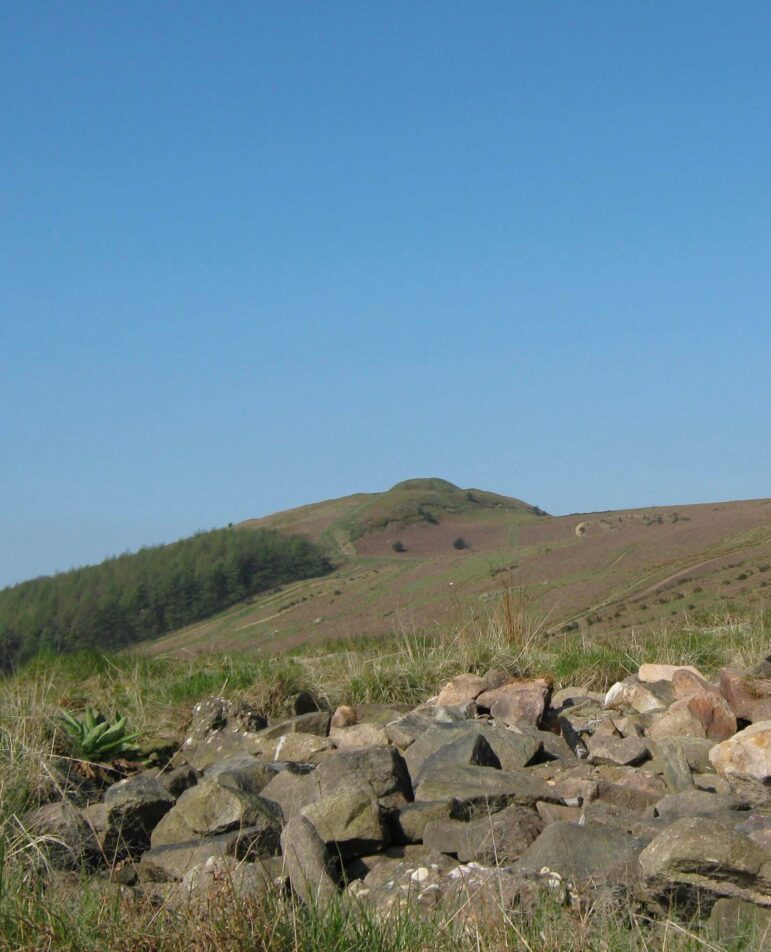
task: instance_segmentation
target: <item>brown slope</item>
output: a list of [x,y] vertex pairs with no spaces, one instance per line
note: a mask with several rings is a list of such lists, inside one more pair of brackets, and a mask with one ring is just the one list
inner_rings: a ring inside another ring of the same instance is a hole
[[[651,625],[689,611],[731,602],[771,607],[771,499],[558,516],[535,516],[532,506],[497,496],[491,505],[460,505],[453,491],[450,507],[437,510],[437,523],[393,520],[350,541],[351,514],[371,511],[372,499],[388,494],[363,494],[295,510],[255,522],[303,531],[328,540],[336,532],[341,565],[327,578],[298,583],[155,643],[152,650],[204,650],[211,647],[272,652],[310,642],[384,634],[406,625],[443,626],[455,623],[462,612],[490,610],[499,600],[502,583],[524,590],[554,630],[572,624],[610,632]],[[460,536],[469,546],[460,552],[451,543]],[[407,551],[396,555],[391,545],[399,540]],[[353,553],[346,558],[344,544]]]

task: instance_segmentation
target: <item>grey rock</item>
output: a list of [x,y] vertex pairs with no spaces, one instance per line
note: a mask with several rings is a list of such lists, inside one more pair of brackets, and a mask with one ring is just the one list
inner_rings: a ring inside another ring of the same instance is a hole
[[202,700],[193,706],[189,738],[196,742],[211,732],[228,728],[233,731],[256,732],[266,727],[267,722],[262,714],[245,703],[230,701],[220,697],[211,697]]
[[576,823],[580,821],[583,814],[583,809],[579,806],[569,806],[558,804],[546,803],[542,801],[538,801],[535,805],[538,815],[542,820],[544,824],[552,823],[561,820]]
[[320,711],[320,710],[298,715],[271,725],[260,732],[261,736],[268,739],[277,739],[287,734],[300,733],[323,737],[328,736],[330,727],[331,715],[330,711]]
[[275,774],[273,778],[261,791],[262,798],[274,804],[280,809],[284,822],[299,814],[302,808],[314,801],[318,795],[317,788],[310,773],[300,772],[291,767]]
[[386,846],[390,840],[390,833],[386,823],[384,814],[377,801],[359,788],[343,789],[334,794],[321,798],[301,810],[301,816],[310,822],[326,845],[346,859],[373,852]]
[[656,803],[653,808],[655,815],[674,821],[683,817],[694,816],[707,816],[717,814],[723,814],[729,811],[740,810],[747,806],[740,799],[734,796],[722,796],[693,788],[678,793],[669,794]]
[[233,731],[225,729],[206,733],[200,738],[192,735],[186,742],[182,754],[186,760],[199,771],[203,772],[219,762],[244,755],[250,755],[272,761],[277,740],[267,737],[261,732]]
[[301,901],[310,906],[323,905],[333,898],[337,892],[337,876],[331,854],[311,822],[301,815],[290,820],[282,832],[281,843],[285,866],[292,888]]
[[589,761],[594,764],[629,765],[636,765],[649,758],[649,752],[645,743],[637,737],[633,736],[623,737],[608,735],[595,735],[587,738],[586,743],[589,753]]
[[710,930],[715,939],[733,948],[740,948],[746,952],[766,952],[771,946],[771,911],[745,901],[737,899],[720,898],[715,902],[710,915],[709,924]]
[[407,804],[395,811],[390,818],[390,825],[394,841],[403,844],[418,843],[422,842],[426,824],[435,820],[447,820],[451,818],[453,806],[452,801],[446,800],[438,801],[418,801]]
[[695,898],[701,892],[712,895],[746,900],[765,906],[771,906],[771,853],[736,831],[735,826],[712,817],[688,817],[675,822],[651,842],[640,855],[640,864],[648,886],[654,893],[665,896],[682,896],[688,889]]
[[566,822],[555,822],[547,826],[514,866],[514,870],[541,874],[545,871],[575,883],[583,882],[620,884],[632,882],[637,877],[638,859],[644,843],[629,834],[609,826],[593,822],[582,825]]
[[406,861],[420,865],[430,862],[436,858],[436,854],[429,850],[421,844],[405,844],[401,845],[393,845],[377,853],[359,856],[345,863],[343,870],[344,881],[347,885],[353,880],[363,880],[376,866],[385,865],[392,869],[398,867],[400,863]]
[[204,776],[207,781],[215,782],[221,786],[256,794],[260,793],[276,775],[276,770],[271,764],[260,758],[245,753],[216,763],[205,771]]
[[477,714],[477,706],[472,700],[464,704],[450,705],[436,705],[434,708],[434,720],[438,722],[449,723],[457,723],[469,720],[473,720]]
[[168,771],[159,773],[157,778],[161,784],[176,800],[183,792],[196,784],[200,778],[199,772],[191,765],[185,764]]
[[709,752],[715,745],[714,741],[706,739],[682,736],[684,737],[670,737],[657,741],[650,738],[646,740],[653,759],[648,767],[652,770],[664,770],[663,759],[670,756],[668,752],[674,749],[681,751],[690,770],[702,773],[715,773],[709,758]]
[[106,809],[104,837],[104,849],[109,856],[136,855],[149,847],[152,832],[165,815],[173,808],[175,800],[155,775],[139,774],[114,784],[106,791],[104,800]]
[[404,803],[412,799],[412,786],[404,760],[395,748],[376,747],[370,749],[336,752],[327,757],[310,776],[311,782],[319,798],[337,794],[343,791],[359,790],[370,799],[392,797],[401,798]]
[[189,829],[197,836],[212,836],[235,828],[258,827],[264,830],[266,842],[277,840],[281,822],[280,812],[276,806],[258,795],[240,790],[222,786],[215,781],[206,779],[198,785],[184,792],[157,831],[153,839],[153,845],[164,845],[175,840],[171,836],[177,837],[177,823],[182,830]]
[[386,724],[384,729],[389,741],[403,751],[410,747],[423,733],[437,725],[432,713],[410,712]]
[[100,853],[99,843],[92,827],[76,809],[66,802],[57,801],[44,805],[25,815],[23,825],[27,832],[36,839],[37,847],[44,852],[49,863],[54,867],[60,869],[78,869],[85,865],[90,865],[97,859]]
[[478,732],[470,732],[461,735],[433,752],[421,765],[416,775],[411,773],[413,783],[424,774],[440,772],[446,769],[451,769],[459,764],[489,767],[501,770],[501,762],[483,735]]
[[[505,770],[520,768],[531,762],[543,745],[541,739],[530,734],[520,733],[478,722],[467,722],[456,724],[437,724],[420,735],[403,755],[414,783],[419,778],[428,762],[432,757],[430,769],[434,770],[442,763],[471,763],[476,762],[480,765],[497,766]],[[483,763],[478,750],[475,760],[465,754],[467,749],[471,754],[480,736],[492,752],[495,758],[487,757],[487,763]],[[457,745],[442,753],[442,749],[450,745]]]
[[485,929],[516,910],[520,913],[536,906],[538,890],[534,883],[505,869],[490,869],[476,864],[460,865],[448,857],[439,855],[376,865],[362,882],[356,881],[350,884],[348,892],[356,901],[366,905],[377,918],[390,923],[404,914],[426,919],[439,928],[445,928],[451,925],[461,930]]
[[771,814],[765,813],[759,813],[754,812],[741,814],[740,819],[736,826],[737,831],[755,842],[763,848],[767,850],[771,850]]
[[426,825],[423,841],[426,847],[437,852],[454,854],[461,862],[473,861],[487,865],[506,865],[519,858],[542,831],[544,825],[536,812],[514,804],[496,813],[466,823],[453,820],[434,820]]
[[180,843],[154,847],[142,854],[139,864],[140,879],[146,882],[164,882],[181,880],[188,871],[213,857],[233,857],[239,860],[275,854],[278,848],[278,837],[274,837],[270,850],[266,853],[266,842],[263,829],[258,827],[230,831],[214,836],[199,838]]
[[676,793],[687,790],[692,789],[694,785],[691,770],[686,752],[683,746],[674,739],[660,739],[655,746],[657,757],[661,764],[664,779],[669,793]]
[[221,908],[235,898],[252,900],[281,884],[283,880],[282,871],[283,862],[280,857],[246,863],[231,856],[212,856],[187,870],[171,904],[175,907],[203,907],[204,912],[214,908]]
[[504,771],[493,768],[460,765],[440,773],[423,774],[415,791],[415,800],[430,800],[455,799],[489,804],[491,808],[500,809],[512,803],[532,806],[539,800],[550,802],[561,801],[549,786],[525,771]]
[[656,803],[667,791],[667,786],[662,778],[643,769],[628,767],[601,766],[597,768],[597,779],[598,799],[633,810],[642,811]]

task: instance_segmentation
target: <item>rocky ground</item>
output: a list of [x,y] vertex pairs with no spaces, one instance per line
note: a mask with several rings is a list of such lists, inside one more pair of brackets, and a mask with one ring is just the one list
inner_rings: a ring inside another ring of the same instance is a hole
[[708,917],[714,937],[726,941],[749,924],[771,948],[771,658],[748,670],[723,669],[713,684],[692,667],[648,664],[602,696],[577,687],[553,692],[547,680],[518,681],[498,672],[459,675],[421,705],[363,705],[327,711],[308,693],[295,697],[295,716],[270,725],[258,710],[215,696],[195,705],[187,734],[174,753],[168,748],[161,765],[116,782],[91,803],[52,802],[26,816],[26,827],[47,845],[49,863],[60,870],[88,867],[106,872],[126,899],[151,896],[173,907],[210,899],[223,884],[241,893],[290,888],[304,904],[353,903],[386,918],[408,910],[466,928],[502,917],[526,917],[544,892],[574,906],[602,895],[652,916]]

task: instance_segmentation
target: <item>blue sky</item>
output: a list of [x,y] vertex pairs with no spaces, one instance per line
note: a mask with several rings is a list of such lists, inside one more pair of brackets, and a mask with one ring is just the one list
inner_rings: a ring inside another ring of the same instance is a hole
[[0,8],[0,585],[283,508],[428,475],[521,497],[554,513],[771,495],[771,69],[771,6],[758,2],[323,2],[6,2]]

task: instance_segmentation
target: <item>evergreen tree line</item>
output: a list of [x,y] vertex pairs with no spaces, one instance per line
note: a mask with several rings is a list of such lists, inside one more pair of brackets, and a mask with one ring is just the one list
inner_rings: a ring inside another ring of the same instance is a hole
[[0,591],[0,669],[7,670],[44,650],[63,651],[91,648],[115,649],[158,636],[166,632],[207,617],[250,596],[292,581],[323,575],[332,567],[318,546],[300,537],[285,535],[275,531],[226,528],[202,533],[169,545],[153,547],[105,560],[100,564],[28,581]]

